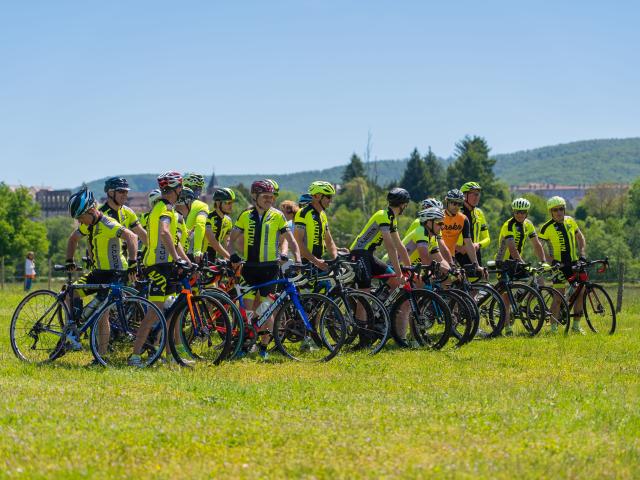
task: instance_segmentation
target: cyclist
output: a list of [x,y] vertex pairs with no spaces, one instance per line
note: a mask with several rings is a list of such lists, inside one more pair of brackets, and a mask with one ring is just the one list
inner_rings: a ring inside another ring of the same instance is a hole
[[[288,248],[293,252],[296,262],[300,262],[300,255],[298,247],[292,234],[289,229],[283,213],[272,207],[275,199],[273,184],[266,180],[257,180],[252,183],[250,190],[253,206],[241,213],[235,223],[231,232],[230,245],[230,258],[233,263],[239,263],[244,258],[245,262],[242,272],[243,280],[250,286],[261,284],[277,279],[279,272],[279,261],[284,262],[288,259],[284,250],[283,239],[287,241]],[[272,302],[270,297],[275,291],[277,285],[271,285],[259,289],[249,310],[258,314],[267,310]],[[264,360],[268,356],[266,348],[270,340],[270,333],[263,330],[259,347],[259,354]],[[273,316],[264,324],[268,330],[273,328]],[[235,251],[240,247],[244,257],[239,256]]]
[[[453,189],[448,191],[445,197],[444,226],[442,229],[442,237],[452,258],[455,258],[461,266],[471,264],[480,267],[472,239],[471,224],[469,220],[460,210],[463,207],[464,195],[459,189]],[[456,251],[461,252],[461,255],[457,255]]]
[[[577,223],[572,217],[565,215],[566,207],[566,201],[561,196],[553,196],[547,202],[547,206],[551,219],[544,223],[540,229],[539,238],[546,243],[549,253],[548,257],[552,259],[552,263],[560,267],[560,274],[555,277],[553,286],[564,294],[565,286],[565,280],[574,274],[572,267],[579,261],[586,261],[585,255],[586,249],[586,240]],[[582,288],[574,305],[572,329],[575,333],[586,334],[579,324],[582,313],[584,291]],[[551,309],[555,317],[558,313],[560,308],[559,301],[554,299]]]
[[214,191],[213,198],[213,209],[208,216],[205,234],[205,248],[208,254],[209,261],[212,261],[217,258],[229,259],[229,234],[232,228],[233,223],[230,217],[236,197],[235,192],[229,188],[218,188]]
[[331,235],[325,210],[329,207],[336,192],[332,184],[324,181],[315,181],[310,184],[308,191],[312,198],[311,203],[296,212],[295,219],[295,227],[294,236],[299,247],[303,262],[308,262],[312,263],[322,270],[326,270],[328,266],[322,257],[326,250],[332,260],[337,257],[337,248]]
[[360,289],[370,289],[372,276],[387,273],[389,267],[374,255],[375,249],[383,243],[391,262],[395,277],[389,279],[389,285],[392,290],[396,288],[404,282],[404,278],[401,268],[401,263],[407,266],[411,264],[407,251],[398,234],[397,217],[401,215],[406,208],[410,200],[410,195],[408,191],[402,188],[392,188],[387,195],[388,208],[376,212],[372,215],[361,232],[357,235],[350,248],[352,261],[360,263],[356,278],[356,283]]
[[180,233],[184,236],[186,231],[186,236],[182,238],[181,242],[191,260],[200,263],[203,254],[205,250],[205,233],[209,210],[207,204],[197,199],[197,195],[191,188],[184,186],[175,205],[176,211],[181,215],[184,220],[184,230]]
[[[512,217],[505,221],[500,230],[498,251],[495,256],[496,261],[502,261],[506,259],[513,259],[523,263],[522,253],[526,239],[530,240],[535,254],[538,258],[540,262],[546,263],[546,258],[543,247],[538,238],[534,225],[527,217],[532,204],[526,198],[517,198],[511,203],[512,213]],[[509,336],[513,335],[512,320],[511,318],[504,330],[505,335]],[[504,293],[502,296],[506,306],[506,311],[510,313],[510,302],[508,294]]]
[[[98,209],[93,193],[84,188],[71,196],[68,202],[69,214],[79,222],[79,227],[69,237],[66,250],[66,269],[72,271],[76,269],[74,256],[79,240],[86,236],[89,249],[90,271],[79,278],[75,283],[76,285],[97,284],[111,283],[120,279],[125,271],[129,274],[130,280],[134,281],[137,264],[136,256],[137,252],[137,243],[135,234],[112,218],[105,215]],[[102,338],[108,338],[109,325],[107,317],[99,319],[98,327]],[[108,290],[103,290],[90,292],[79,289],[78,293],[81,298],[89,294],[97,293],[97,301],[102,301],[108,295]],[[127,262],[123,255],[121,239],[125,241],[130,257]],[[77,338],[69,337],[73,349],[82,349]],[[72,298],[68,297],[69,303]]]
[[[482,266],[481,250],[487,248],[490,243],[490,237],[487,223],[483,211],[477,207],[479,203],[481,194],[481,186],[476,182],[467,182],[461,186],[460,190],[464,195],[464,204],[461,212],[468,218],[470,223],[473,246],[475,248],[478,264]],[[469,254],[461,249],[455,253],[459,263],[463,265],[470,263],[472,259]]]
[[[174,262],[180,260],[190,266],[190,262],[178,240],[178,220],[174,208],[182,190],[182,177],[178,172],[170,171],[157,176],[157,180],[161,196],[156,202],[148,216],[148,232],[149,244],[144,258],[145,272],[149,280],[149,299],[163,312],[166,299],[173,293],[170,288],[170,279]],[[144,316],[134,344],[134,353],[129,360],[130,366],[142,366],[140,352],[151,328],[155,317],[151,311]]]
[[130,190],[128,182],[124,177],[113,177],[105,180],[104,191],[107,196],[106,203],[100,207],[100,211],[104,214],[116,220],[122,225],[135,233],[143,244],[147,244],[147,233],[141,225],[135,212],[129,207],[125,205],[128,198],[128,193]]

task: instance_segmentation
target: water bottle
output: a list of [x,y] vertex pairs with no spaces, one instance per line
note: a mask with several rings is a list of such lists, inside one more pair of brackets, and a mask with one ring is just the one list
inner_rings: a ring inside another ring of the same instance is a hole
[[165,311],[169,309],[175,301],[176,300],[176,296],[174,295],[170,295],[165,301],[163,307]]
[[256,310],[256,314],[259,318],[260,317],[268,310],[271,305],[271,302],[267,300],[263,300]]
[[101,301],[96,295],[84,308],[80,317],[80,322],[81,324],[87,321],[92,315],[101,303]]

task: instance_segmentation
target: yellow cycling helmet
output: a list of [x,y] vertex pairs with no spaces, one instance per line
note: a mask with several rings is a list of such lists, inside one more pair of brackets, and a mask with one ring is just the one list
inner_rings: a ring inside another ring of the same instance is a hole
[[467,182],[463,184],[460,188],[461,193],[465,193],[471,190],[482,190],[482,189],[479,183],[471,181],[472,182]]
[[265,181],[271,183],[273,186],[274,192],[273,192],[275,196],[278,196],[279,192],[279,185],[275,180],[271,179],[265,179]]
[[549,198],[547,202],[547,209],[550,210],[556,207],[563,206],[561,207],[566,207],[566,202],[564,198],[559,196],[554,196],[550,198]]
[[324,181],[315,181],[310,184],[308,191],[310,195],[320,194],[324,195],[329,196],[335,195],[336,193],[335,189],[331,183]]

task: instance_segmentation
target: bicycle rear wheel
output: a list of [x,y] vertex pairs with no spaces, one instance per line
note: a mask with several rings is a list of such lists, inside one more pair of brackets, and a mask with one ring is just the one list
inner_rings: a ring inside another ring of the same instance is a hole
[[186,298],[176,307],[175,312],[170,321],[169,332],[169,347],[174,358],[181,366],[187,366],[190,360],[200,360],[218,364],[228,357],[233,343],[233,334],[231,324],[225,308],[218,300],[207,295],[192,295],[190,309]]
[[356,351],[368,350],[371,355],[378,353],[385,345],[390,335],[390,322],[388,312],[381,301],[373,295],[359,290],[347,289],[342,296],[331,297],[338,305],[345,319],[347,327],[347,336],[344,347]]
[[145,336],[141,353],[142,367],[150,366],[158,360],[164,350],[167,339],[167,328],[164,316],[160,310],[151,302],[145,298],[133,296],[127,296],[119,300],[114,298],[95,314],[97,318],[91,328],[91,350],[96,360],[103,366],[116,367],[124,367],[128,365],[129,357],[133,354],[138,332]]
[[596,284],[592,284],[587,287],[583,302],[583,309],[587,324],[594,333],[603,333],[614,334],[616,327],[616,314],[612,300],[604,288]]
[[474,320],[473,315],[464,299],[454,291],[450,290],[438,290],[436,293],[445,301],[451,313],[451,335],[455,343],[455,346],[459,347],[471,340],[471,336],[474,325]]
[[414,289],[410,292],[403,292],[393,305],[391,309],[392,328],[396,329],[397,342],[403,347],[427,346],[434,349],[439,349],[445,346],[451,335],[452,326],[451,321],[451,313],[445,301],[438,295],[430,291]]
[[482,283],[471,284],[469,294],[474,300],[478,308],[479,314],[479,326],[477,332],[477,336],[484,338],[494,338],[500,336],[505,324],[507,314],[505,305],[499,293],[492,286]]
[[55,292],[48,290],[37,290],[26,296],[19,304],[13,313],[10,325],[10,342],[14,353],[20,360],[31,363],[41,363],[54,360],[57,356],[57,352],[64,347],[63,333],[64,327],[70,316],[66,304],[58,299]]
[[528,285],[515,283],[510,285],[511,292],[515,301],[515,305],[511,305],[510,312],[510,325],[515,336],[534,336],[538,334],[544,324],[547,314],[546,304],[538,291]]
[[[557,324],[559,329],[568,330],[570,323],[569,307],[564,295],[554,288],[549,286],[539,286],[539,291],[545,303],[547,310],[547,319],[551,325],[555,323]],[[554,315],[552,307],[554,303],[557,305],[558,313]]]
[[229,317],[232,330],[232,344],[228,356],[229,360],[235,358],[242,346],[245,336],[245,324],[243,316],[238,307],[231,297],[226,293],[218,289],[207,289],[202,292],[202,294],[213,298],[221,303]]
[[347,326],[339,307],[334,301],[323,295],[314,293],[301,293],[299,296],[301,305],[308,318],[310,329],[305,325],[301,312],[295,305],[292,299],[287,300],[278,311],[275,318],[273,330],[273,335],[277,348],[286,356],[292,359],[304,362],[312,362],[329,361],[337,355],[344,344],[347,334]]

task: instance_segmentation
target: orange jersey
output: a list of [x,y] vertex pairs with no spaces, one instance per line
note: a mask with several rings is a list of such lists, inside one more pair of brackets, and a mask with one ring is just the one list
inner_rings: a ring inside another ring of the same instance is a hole
[[441,234],[444,242],[452,255],[455,255],[455,248],[461,233],[463,238],[471,238],[471,232],[469,220],[463,213],[459,212],[455,215],[452,215],[445,209],[444,225],[441,231]]

